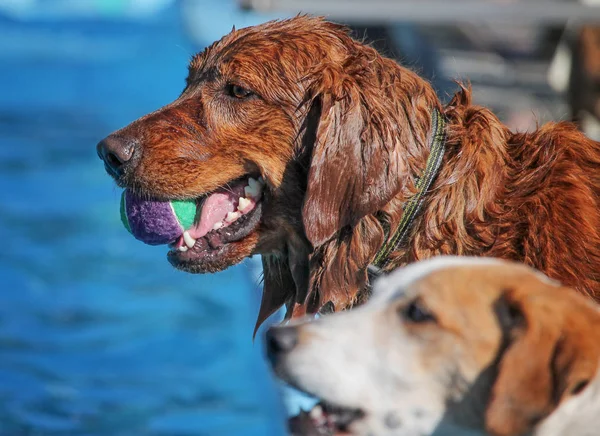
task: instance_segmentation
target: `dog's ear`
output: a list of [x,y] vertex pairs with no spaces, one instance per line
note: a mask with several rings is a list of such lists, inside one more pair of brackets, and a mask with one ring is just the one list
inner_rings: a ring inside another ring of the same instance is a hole
[[314,100],[318,100],[321,110],[308,170],[307,187],[303,208],[303,223],[306,235],[313,247],[320,246],[345,226],[354,226],[361,218],[378,210],[393,198],[398,191],[402,179],[401,154],[397,149],[398,131],[394,137],[392,130],[400,124],[400,120],[393,120],[381,103],[376,101],[385,97],[375,95],[375,91],[365,89],[359,85],[351,74],[330,68],[325,70]]
[[498,319],[505,335],[503,350],[498,362],[498,373],[492,389],[485,417],[487,431],[494,436],[512,436],[525,434],[555,409],[565,399],[581,392],[596,373],[600,356],[597,334],[588,334],[593,331],[594,317],[588,316],[591,310],[586,304],[573,304],[579,301],[568,294],[575,291],[535,282],[529,285],[548,288],[532,292],[522,289],[506,290],[497,303]]

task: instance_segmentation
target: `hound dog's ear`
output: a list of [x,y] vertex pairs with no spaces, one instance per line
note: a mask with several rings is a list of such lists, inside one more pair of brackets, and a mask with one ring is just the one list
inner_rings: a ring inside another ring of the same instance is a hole
[[307,189],[303,207],[303,223],[306,236],[314,247],[320,246],[345,226],[353,226],[363,217],[378,210],[393,198],[399,188],[401,179],[400,154],[395,148],[397,140],[391,133],[396,123],[380,101],[384,96],[376,96],[375,90],[365,90],[346,69],[339,70],[333,67],[323,70],[315,98],[320,103],[321,111],[308,171]]
[[593,378],[597,371],[600,354],[599,336],[592,327],[600,321],[600,317],[591,306],[572,290],[536,281],[535,283],[525,283],[518,289],[511,289],[504,292],[496,307],[499,321],[505,335],[503,350],[498,362],[498,374],[492,389],[486,413],[486,431],[495,436],[513,436],[525,434],[557,408],[562,401],[581,392]]

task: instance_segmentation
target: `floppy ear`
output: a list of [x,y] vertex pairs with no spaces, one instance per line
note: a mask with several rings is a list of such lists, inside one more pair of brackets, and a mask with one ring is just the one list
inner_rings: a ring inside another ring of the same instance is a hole
[[303,221],[305,234],[314,247],[320,246],[345,226],[354,226],[361,218],[380,209],[398,192],[402,177],[400,154],[395,148],[397,141],[390,132],[401,121],[393,119],[382,105],[374,100],[391,97],[377,96],[373,89],[367,96],[350,74],[328,69],[323,75],[325,84],[321,85],[316,97],[320,101],[321,112],[308,172],[307,189],[303,207]]
[[584,313],[577,314],[579,307],[573,299],[565,298],[559,294],[575,292],[565,288],[556,288],[545,295],[527,293],[522,290],[508,290],[497,303],[499,319],[506,338],[504,353],[499,357],[497,378],[493,386],[486,413],[486,431],[496,436],[514,436],[524,434],[532,430],[534,426],[551,413],[567,397],[578,394],[595,375],[600,354],[592,335],[586,334],[592,329],[593,323],[586,323]]

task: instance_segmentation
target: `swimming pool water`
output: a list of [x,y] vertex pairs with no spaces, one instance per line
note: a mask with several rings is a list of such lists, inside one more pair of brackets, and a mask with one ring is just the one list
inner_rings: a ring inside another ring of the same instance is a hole
[[106,175],[94,149],[97,141],[113,130],[175,98],[183,87],[188,57],[197,49],[185,36],[175,9],[151,22],[87,20],[83,22],[42,20],[21,22],[0,16],[0,238],[4,245],[0,253],[0,435],[283,435],[283,407],[263,358],[260,340],[253,343],[251,335],[259,297],[257,278],[259,259],[254,259],[219,274],[196,276],[174,271],[165,259],[166,248],[145,246],[128,235],[119,220],[119,191]]

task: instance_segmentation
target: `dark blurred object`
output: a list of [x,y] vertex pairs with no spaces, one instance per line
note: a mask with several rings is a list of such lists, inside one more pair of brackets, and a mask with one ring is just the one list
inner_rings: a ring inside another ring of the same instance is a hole
[[548,80],[554,91],[561,94],[569,105],[569,119],[574,122],[591,138],[600,140],[600,25],[581,26],[577,24],[569,24],[564,30],[561,40],[557,46],[548,73]]
[[594,117],[596,121],[600,121],[600,26],[584,26],[571,42],[572,55],[571,72],[568,89],[568,99],[571,109],[572,120],[580,125],[580,127],[585,128],[585,118],[588,116]]

